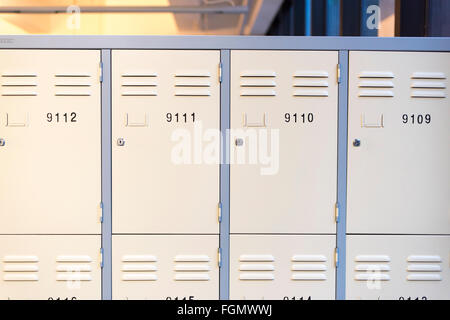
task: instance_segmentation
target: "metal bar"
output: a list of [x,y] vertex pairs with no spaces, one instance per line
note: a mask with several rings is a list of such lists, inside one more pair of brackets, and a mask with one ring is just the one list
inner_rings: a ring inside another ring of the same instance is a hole
[[79,9],[81,13],[192,13],[215,14],[245,14],[249,12],[248,6],[166,6],[83,6],[77,7],[67,6],[56,6],[52,7],[36,6],[22,6],[14,7],[6,6],[4,7],[0,7],[0,13],[14,13],[43,14],[68,13],[73,13],[72,9]]
[[361,0],[361,19],[360,32],[361,36],[378,36],[378,32],[380,21],[380,15],[379,0]]
[[111,208],[112,198],[112,182],[111,177],[112,173],[111,130],[111,50],[101,50],[101,60],[103,65],[103,69],[101,89],[101,137],[102,181],[102,196],[103,212],[102,235],[103,262],[102,277],[102,300],[112,300],[112,212]]
[[440,36],[450,36],[450,21],[446,17],[450,12],[450,1],[446,0],[429,0],[429,6],[427,24],[427,29],[428,33],[427,36],[437,37]]
[[221,153],[222,153],[220,169],[220,199],[222,206],[222,217],[220,227],[220,245],[222,253],[221,256],[222,265],[220,271],[220,300],[229,300],[229,266],[230,222],[230,150],[229,139],[230,117],[230,68],[231,58],[230,50],[221,50],[222,76],[221,89],[220,124],[220,128],[222,135],[222,146]]
[[311,36],[312,34],[312,18],[311,20],[312,14],[312,0],[305,0],[305,36]]
[[348,79],[349,53],[346,49],[339,52],[340,76],[341,82],[339,83],[338,94],[338,161],[337,166],[338,170],[337,183],[337,201],[339,205],[339,217],[337,225],[337,237],[338,259],[339,263],[336,269],[336,299],[341,300],[345,300],[346,272],[346,217],[347,195],[347,155],[348,133],[348,124],[347,120],[348,112]]
[[398,21],[396,33],[399,32],[396,35],[403,37],[421,37],[426,36],[426,26],[427,6],[425,0],[399,0],[398,9],[396,13],[396,21]]
[[340,0],[327,0],[326,3],[326,35],[329,36],[338,36],[340,33]]
[[231,50],[235,49],[240,50],[359,50],[382,51],[440,51],[445,52],[450,51],[450,38],[427,37],[413,38],[365,37],[297,37],[275,36],[271,37],[253,36],[240,37],[236,36],[114,36],[73,36],[39,35],[2,35],[0,39],[0,48],[4,49],[8,48],[21,49],[31,48],[38,49],[159,49],[175,49],[218,50],[223,49]]
[[325,17],[326,7],[325,0],[313,0],[312,3],[311,20],[312,18],[311,25],[311,29],[312,27],[311,34],[313,36],[322,36],[326,35],[326,15]]

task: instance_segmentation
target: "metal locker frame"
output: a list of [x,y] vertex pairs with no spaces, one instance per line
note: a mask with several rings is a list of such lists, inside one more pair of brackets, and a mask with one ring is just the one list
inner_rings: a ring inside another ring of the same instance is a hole
[[[345,299],[346,270],[345,266],[346,246],[346,201],[347,159],[348,62],[349,51],[413,51],[450,52],[450,38],[384,38],[362,37],[255,37],[221,36],[208,37],[198,36],[52,36],[38,35],[8,36],[2,35],[0,39],[0,49],[100,49],[103,67],[102,98],[102,197],[103,209],[102,242],[104,258],[102,293],[103,299],[111,299],[111,160],[111,50],[116,49],[217,49],[221,50],[222,75],[221,96],[221,129],[223,134],[230,126],[230,50],[339,50],[340,78],[338,93],[338,160],[337,197],[338,207],[336,212],[338,216],[337,231],[338,266],[336,276],[336,299]],[[220,198],[222,205],[222,221],[220,227],[220,240],[222,263],[220,274],[220,299],[229,299],[229,186],[229,161],[220,166]],[[222,150],[225,159],[229,159],[229,141],[225,138]]]

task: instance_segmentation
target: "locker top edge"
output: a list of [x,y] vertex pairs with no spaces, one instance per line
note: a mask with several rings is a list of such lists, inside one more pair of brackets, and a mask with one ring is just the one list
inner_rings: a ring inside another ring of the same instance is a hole
[[81,36],[67,35],[0,35],[0,49],[207,49],[242,50],[246,49],[255,50],[356,50],[379,51],[450,51],[450,37],[409,38],[405,37],[397,38],[353,37],[310,37],[268,36],[102,36],[93,36],[85,35]]

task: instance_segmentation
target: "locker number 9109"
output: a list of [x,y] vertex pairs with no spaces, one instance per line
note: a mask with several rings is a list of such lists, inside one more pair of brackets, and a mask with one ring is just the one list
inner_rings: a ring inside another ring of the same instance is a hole
[[431,121],[431,115],[429,114],[423,114],[425,115],[419,114],[413,114],[407,115],[409,114],[403,114],[402,116],[403,124],[424,124],[422,123],[429,124]]

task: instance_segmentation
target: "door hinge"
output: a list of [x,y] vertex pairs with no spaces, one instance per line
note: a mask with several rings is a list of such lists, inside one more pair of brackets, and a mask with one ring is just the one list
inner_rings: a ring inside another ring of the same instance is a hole
[[217,210],[218,218],[218,219],[219,224],[222,220],[222,203],[220,202],[219,201]]
[[102,83],[103,81],[103,62],[100,62],[99,65],[99,82]]
[[104,251],[103,248],[100,248],[100,267],[103,268],[104,266],[104,257],[103,259],[104,255]]
[[223,66],[222,68],[222,63],[219,63],[219,83],[223,82],[222,81],[222,72]]
[[341,83],[341,64],[337,64],[337,83]]
[[339,213],[340,207],[339,202],[336,202],[335,207],[335,222],[338,223],[339,223],[339,217],[340,211]]
[[100,202],[100,222],[103,223],[103,202]]
[[221,268],[222,266],[222,259],[221,261],[222,257],[222,251],[220,247],[218,249],[218,267]]
[[334,258],[335,262],[335,267],[338,268],[339,264],[339,250],[336,246],[335,250],[335,254]]

